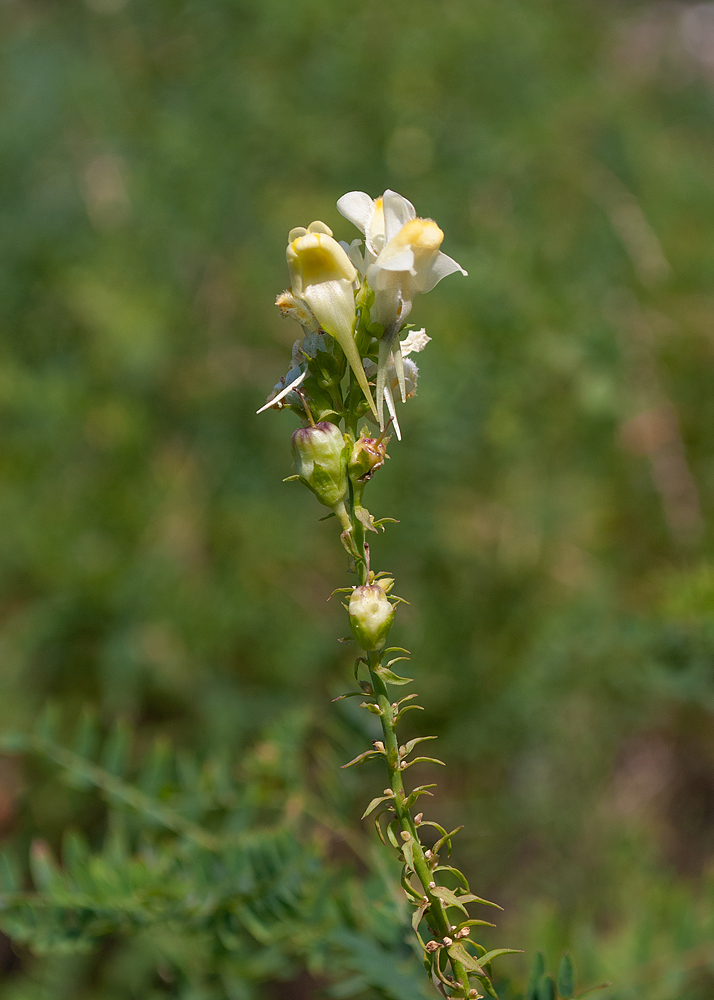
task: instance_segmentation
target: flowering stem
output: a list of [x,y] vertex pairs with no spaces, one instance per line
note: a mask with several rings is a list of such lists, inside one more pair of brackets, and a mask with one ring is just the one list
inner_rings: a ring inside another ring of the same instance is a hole
[[[449,941],[451,928],[443,901],[431,892],[434,885],[433,875],[420,840],[417,825],[407,805],[407,797],[403,780],[403,763],[396,731],[396,717],[399,711],[391,702],[386,683],[377,671],[382,664],[383,652],[371,652],[366,655],[374,697],[378,708],[384,740],[385,756],[389,778],[389,786],[393,794],[392,805],[401,829],[403,841],[411,841],[415,873],[421,884],[424,899],[429,904],[424,914],[432,931],[438,939]],[[352,517],[353,540],[359,556],[355,561],[360,586],[368,582],[368,554],[366,547],[364,525],[354,514],[354,494],[353,494]],[[468,972],[461,962],[449,957],[454,975],[463,990],[463,996],[468,997],[470,993]]]

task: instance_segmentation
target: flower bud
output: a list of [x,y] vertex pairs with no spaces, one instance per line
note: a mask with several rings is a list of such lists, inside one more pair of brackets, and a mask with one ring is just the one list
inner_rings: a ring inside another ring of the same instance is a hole
[[381,440],[377,438],[368,437],[364,430],[354,445],[348,463],[348,470],[350,478],[353,482],[365,483],[371,479],[376,471],[384,465],[385,459],[389,457],[386,453],[388,439]]
[[326,421],[309,427],[296,429],[292,437],[292,449],[297,468],[297,476],[315,495],[320,502],[333,509],[344,497],[348,487],[346,472],[347,451],[342,434],[336,425]]
[[383,589],[375,584],[354,587],[350,598],[348,610],[352,632],[359,645],[367,652],[378,651],[383,647],[394,620],[394,609]]

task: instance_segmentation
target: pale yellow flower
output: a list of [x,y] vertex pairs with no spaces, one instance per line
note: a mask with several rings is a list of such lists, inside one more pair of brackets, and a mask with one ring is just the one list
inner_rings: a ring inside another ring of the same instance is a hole
[[307,229],[297,228],[290,232],[286,256],[292,284],[292,293],[296,298],[304,301],[323,329],[338,341],[373,411],[377,412],[354,339],[356,312],[354,292],[357,270],[345,251],[333,237],[330,229],[323,222],[315,221]]

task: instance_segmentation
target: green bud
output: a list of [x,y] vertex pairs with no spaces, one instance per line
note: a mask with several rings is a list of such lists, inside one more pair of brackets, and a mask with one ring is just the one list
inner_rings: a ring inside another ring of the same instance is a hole
[[365,483],[371,479],[376,471],[384,465],[385,459],[389,457],[385,452],[389,438],[381,440],[377,438],[368,437],[364,429],[360,436],[353,446],[348,464],[348,471],[350,478],[353,482]]
[[296,429],[292,437],[292,448],[297,470],[298,478],[313,492],[319,501],[327,507],[334,508],[344,497],[348,488],[348,484],[346,472],[347,452],[343,436],[337,426],[325,421],[309,427]]
[[394,609],[382,588],[376,584],[355,587],[350,597],[348,610],[352,632],[359,645],[367,652],[378,651],[384,646],[394,619]]

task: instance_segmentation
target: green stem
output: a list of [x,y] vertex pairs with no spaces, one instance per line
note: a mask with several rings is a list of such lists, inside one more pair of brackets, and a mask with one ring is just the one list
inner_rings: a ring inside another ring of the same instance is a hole
[[[393,793],[393,807],[401,829],[412,841],[415,872],[421,884],[423,893],[429,904],[425,916],[433,933],[440,939],[449,936],[450,926],[444,902],[432,893],[431,885],[433,876],[419,838],[417,826],[406,804],[407,795],[404,786],[395,721],[395,712],[385,682],[375,669],[381,665],[382,653],[368,653],[368,665],[374,694],[380,713],[390,788]],[[355,560],[360,585],[367,582],[367,562],[365,550],[365,530],[363,524],[352,513],[353,538],[359,557]],[[463,989],[465,998],[469,995],[470,985],[467,971],[463,964],[449,957],[454,975]],[[352,493],[352,511],[356,498]],[[361,505],[361,491],[358,500]]]

